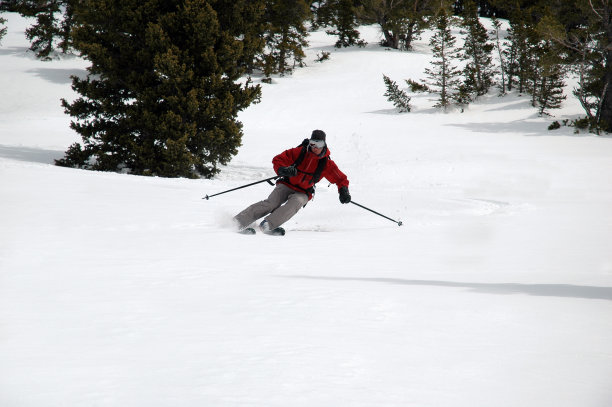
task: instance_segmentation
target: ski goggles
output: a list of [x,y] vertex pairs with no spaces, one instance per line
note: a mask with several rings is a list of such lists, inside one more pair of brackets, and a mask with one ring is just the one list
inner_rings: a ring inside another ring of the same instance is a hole
[[325,145],[325,141],[323,140],[313,140],[311,139],[309,143],[311,147],[316,148],[323,148]]

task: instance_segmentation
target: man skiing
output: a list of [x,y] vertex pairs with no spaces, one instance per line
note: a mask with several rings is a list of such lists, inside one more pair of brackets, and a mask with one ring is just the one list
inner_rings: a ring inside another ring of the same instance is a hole
[[269,197],[248,207],[234,217],[240,232],[246,234],[255,234],[255,229],[248,226],[262,217],[266,216],[260,224],[260,228],[263,233],[273,235],[284,235],[286,231],[280,226],[296,214],[313,197],[315,185],[322,177],[337,185],[338,189],[340,202],[347,205],[351,200],[348,188],[349,182],[346,175],[341,171],[330,157],[330,152],[326,144],[326,134],[321,130],[314,130],[309,140],[305,139],[302,145],[285,151],[274,157],[272,161],[275,172],[281,177]]

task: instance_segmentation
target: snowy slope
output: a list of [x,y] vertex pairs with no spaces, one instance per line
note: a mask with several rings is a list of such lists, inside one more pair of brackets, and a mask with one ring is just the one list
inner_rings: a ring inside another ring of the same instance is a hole
[[[388,51],[378,47],[375,27],[362,27],[369,47],[335,51],[332,38],[319,31],[311,36],[308,66],[263,88],[263,100],[240,115],[245,135],[239,155],[213,180],[159,179],[61,168],[50,165],[78,136],[69,129],[58,99],[72,96],[69,74],[84,74],[87,63],[75,57],[46,63],[34,60],[22,32],[29,22],[13,14],[6,14],[9,31],[0,48],[0,322],[0,406],[257,406],[608,407],[612,398],[612,139],[585,134],[575,135],[567,127],[551,133],[546,128],[551,119],[539,118],[526,97],[489,95],[463,112],[442,113],[432,108],[432,96],[415,95],[413,112],[399,115],[384,98],[383,73],[398,81],[421,78],[431,56],[425,36],[411,53]],[[229,228],[231,216],[271,192],[266,183],[206,200],[201,197],[274,175],[269,162],[275,154],[302,141],[315,128],[326,130],[333,158],[349,176],[353,200],[404,222],[402,227],[352,205],[340,205],[335,188],[322,182],[315,200],[286,225],[287,237],[235,235]],[[569,99],[555,119],[574,118],[582,113],[576,102]],[[331,52],[331,61],[315,63],[315,54],[323,50]]]

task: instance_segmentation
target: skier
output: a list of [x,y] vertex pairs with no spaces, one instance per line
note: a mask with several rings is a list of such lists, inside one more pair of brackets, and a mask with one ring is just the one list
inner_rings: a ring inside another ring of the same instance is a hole
[[255,229],[248,226],[255,221],[267,215],[259,226],[263,233],[271,235],[284,235],[286,231],[280,226],[292,217],[313,198],[316,183],[323,177],[332,183],[337,184],[340,202],[344,204],[350,203],[351,199],[348,188],[349,182],[346,176],[329,157],[330,152],[326,144],[326,134],[321,130],[314,130],[309,140],[305,139],[302,145],[285,151],[274,157],[272,161],[275,172],[282,177],[278,180],[274,189],[267,199],[256,203],[248,207],[234,217],[240,233],[247,234],[255,234]]

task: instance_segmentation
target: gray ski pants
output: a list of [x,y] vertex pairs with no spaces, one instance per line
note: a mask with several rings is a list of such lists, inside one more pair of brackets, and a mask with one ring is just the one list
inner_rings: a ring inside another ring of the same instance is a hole
[[244,228],[264,216],[268,215],[265,220],[267,220],[271,229],[278,227],[295,215],[308,201],[308,196],[304,193],[296,191],[283,184],[278,183],[275,187],[269,197],[248,207],[233,218]]

